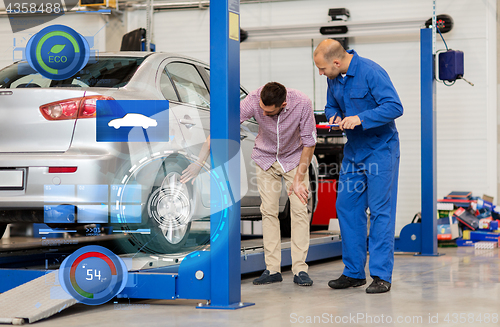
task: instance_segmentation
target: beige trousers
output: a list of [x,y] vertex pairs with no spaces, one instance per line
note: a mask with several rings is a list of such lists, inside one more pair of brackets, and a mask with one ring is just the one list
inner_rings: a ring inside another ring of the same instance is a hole
[[[288,191],[295,177],[298,167],[286,173],[285,174],[280,164],[276,161],[266,172],[257,165],[257,179],[258,187],[262,203],[260,209],[262,214],[263,228],[263,235],[265,259],[267,269],[272,271],[281,272],[281,245],[280,222],[278,217],[279,211],[279,199],[281,194],[282,182],[283,177]],[[289,198],[290,200],[291,222],[291,245],[292,271],[295,276],[302,271],[308,272],[308,267],[305,262],[309,248],[310,230],[309,218],[306,205],[302,203],[296,195],[292,194]],[[308,173],[307,172],[304,178],[304,182],[308,187],[309,183]]]

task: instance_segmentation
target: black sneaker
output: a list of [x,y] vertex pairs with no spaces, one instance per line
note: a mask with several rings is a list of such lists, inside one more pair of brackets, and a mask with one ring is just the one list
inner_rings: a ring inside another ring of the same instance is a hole
[[351,287],[356,287],[361,286],[366,284],[366,279],[358,279],[349,277],[342,274],[338,279],[333,280],[329,281],[328,286],[334,289],[343,289]]
[[379,277],[375,276],[374,278],[373,276],[373,281],[370,285],[370,286],[366,288],[366,293],[372,293],[370,294],[377,293],[382,293],[390,291],[391,285],[392,284],[388,282],[380,279]]
[[298,284],[300,286],[311,286],[313,283],[312,279],[309,276],[306,272],[302,271],[297,275],[294,275],[294,283]]
[[265,270],[260,277],[255,279],[253,282],[254,285],[260,285],[273,283],[277,282],[281,282],[283,280],[282,277],[281,273],[277,272],[277,273],[271,275],[269,270]]

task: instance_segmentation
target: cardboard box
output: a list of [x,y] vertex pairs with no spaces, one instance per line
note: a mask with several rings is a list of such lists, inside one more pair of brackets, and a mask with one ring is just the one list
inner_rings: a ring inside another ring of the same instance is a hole
[[456,241],[457,246],[462,247],[474,247],[475,241],[463,239],[464,238],[458,238]]
[[473,214],[466,210],[462,208],[460,208],[455,211],[454,216],[455,218],[467,227],[472,230],[474,230],[478,229],[479,225],[479,220]]
[[470,234],[470,239],[474,241],[485,241],[498,242],[500,235],[500,233],[481,231],[471,231]]
[[452,235],[450,226],[449,224],[445,224],[443,225],[437,225],[437,239],[440,240],[450,240],[452,239]]
[[452,216],[448,216],[450,217],[438,219],[442,223],[437,225],[437,239],[440,240],[452,240],[462,236],[461,234],[461,230],[458,225],[458,224]]
[[491,250],[498,247],[498,243],[497,242],[482,241],[474,243],[475,249],[484,249]]

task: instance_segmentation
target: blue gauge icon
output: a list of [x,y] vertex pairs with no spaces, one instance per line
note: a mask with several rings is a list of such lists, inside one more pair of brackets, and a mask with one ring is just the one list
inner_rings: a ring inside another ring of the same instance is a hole
[[94,245],[84,247],[78,250],[65,259],[62,264],[59,271],[59,277],[60,283],[65,291],[77,300],[82,303],[90,305],[99,305],[107,302],[113,298],[122,291],[126,284],[128,279],[128,271],[124,262],[111,251],[103,247]]

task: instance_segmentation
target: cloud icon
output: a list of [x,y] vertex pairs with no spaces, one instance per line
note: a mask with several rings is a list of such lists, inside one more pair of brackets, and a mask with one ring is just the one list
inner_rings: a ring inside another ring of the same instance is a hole
[[121,127],[141,127],[145,129],[151,127],[155,127],[158,125],[156,120],[141,114],[133,113],[128,113],[124,117],[111,120],[108,124],[108,126],[118,129]]

